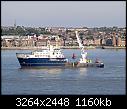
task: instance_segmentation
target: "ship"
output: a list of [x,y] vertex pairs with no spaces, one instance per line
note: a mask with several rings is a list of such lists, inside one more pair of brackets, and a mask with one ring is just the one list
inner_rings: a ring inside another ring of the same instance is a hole
[[[58,39],[59,39],[57,36],[56,41],[56,46],[51,45],[49,40],[48,43],[46,47],[42,49],[33,51],[29,53],[16,53],[17,58],[20,64],[21,68],[35,68],[33,67],[39,68],[44,67],[42,68],[47,67],[66,67],[64,68],[69,67],[98,67],[103,68],[104,66],[103,62],[97,60],[94,62],[91,61],[93,60],[87,59],[87,53],[88,52],[84,51],[84,47],[81,42],[78,34],[78,31],[75,31],[76,36],[78,44],[79,44],[79,47],[81,51],[81,59],[80,57],[79,61],[71,62],[69,62],[67,58],[65,58],[64,54],[62,52],[60,47],[58,43]],[[76,57],[73,53],[73,57],[71,58],[75,59]]]
[[49,40],[47,46],[42,48],[43,49],[36,50],[29,53],[16,53],[16,55],[20,64],[21,67],[23,68],[28,67],[26,68],[31,67],[42,67],[53,66],[51,67],[56,66],[65,66],[65,65],[68,61],[68,59],[66,59],[61,50],[59,46],[54,46],[50,45],[50,41]]

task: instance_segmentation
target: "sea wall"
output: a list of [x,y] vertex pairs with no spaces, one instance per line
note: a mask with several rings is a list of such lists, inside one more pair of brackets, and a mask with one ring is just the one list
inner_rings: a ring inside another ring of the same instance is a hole
[[[43,47],[34,47],[30,46],[32,47],[1,47],[1,50],[32,50],[43,49]],[[126,47],[118,47],[108,46],[102,46],[104,47],[99,46],[101,47],[91,46],[86,47],[88,46],[84,47],[84,49],[98,49],[96,48],[103,49],[126,49]],[[79,47],[77,46],[61,46],[61,49],[79,49]]]

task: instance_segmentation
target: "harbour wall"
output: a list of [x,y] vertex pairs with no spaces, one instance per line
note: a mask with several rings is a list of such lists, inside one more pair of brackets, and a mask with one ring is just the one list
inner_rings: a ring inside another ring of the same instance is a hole
[[[1,47],[1,50],[32,50],[43,49],[43,47],[34,47],[30,46],[32,47]],[[103,46],[96,46],[98,47],[92,46],[88,46],[90,47],[84,47],[84,49],[99,49],[97,48],[102,49],[126,49],[126,47],[120,47],[106,46],[101,47]],[[77,46],[61,46],[61,49],[79,49],[79,47]]]

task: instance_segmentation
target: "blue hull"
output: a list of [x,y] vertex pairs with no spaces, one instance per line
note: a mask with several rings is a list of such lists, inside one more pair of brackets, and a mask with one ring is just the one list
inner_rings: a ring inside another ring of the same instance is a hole
[[45,66],[43,67],[50,66],[65,66],[66,61],[64,60],[65,58],[49,59],[51,58],[27,58],[29,59],[23,58],[18,58],[19,64],[20,62],[21,67],[41,67]]

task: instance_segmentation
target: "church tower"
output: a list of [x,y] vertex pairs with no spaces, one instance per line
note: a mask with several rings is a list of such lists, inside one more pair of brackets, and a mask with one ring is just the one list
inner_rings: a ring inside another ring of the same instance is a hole
[[14,27],[16,30],[16,19],[14,22]]

